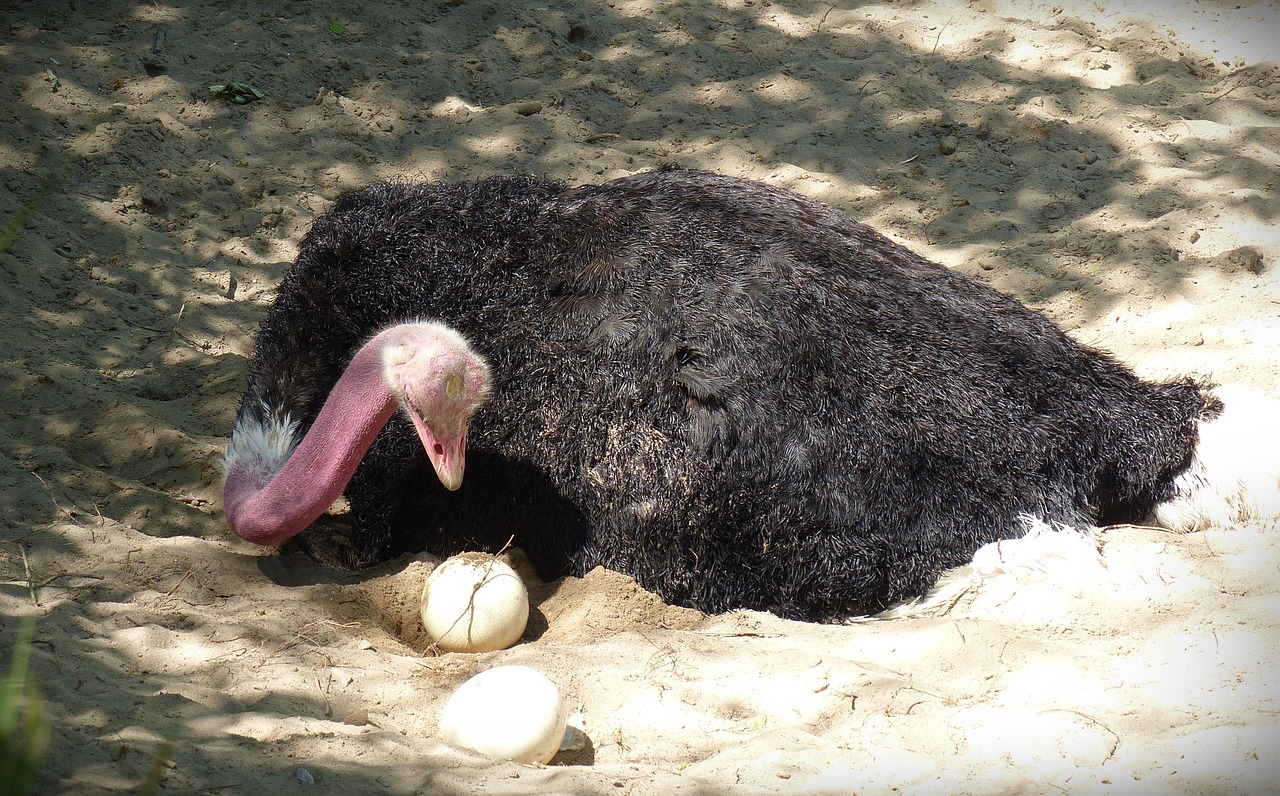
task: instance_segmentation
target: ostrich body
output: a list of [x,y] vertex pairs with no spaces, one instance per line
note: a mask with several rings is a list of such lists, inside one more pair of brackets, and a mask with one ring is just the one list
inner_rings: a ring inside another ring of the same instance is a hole
[[[275,543],[304,529],[344,489],[350,503],[357,562],[365,566],[407,551],[495,549],[513,536],[544,580],[605,566],[632,576],[668,601],[714,612],[745,606],[812,621],[871,613],[924,594],[945,569],[966,563],[980,545],[1024,534],[1027,518],[1073,526],[1142,520],[1179,491],[1175,479],[1193,463],[1199,422],[1213,418],[1222,406],[1193,380],[1146,383],[1117,361],[1072,340],[1040,314],[971,279],[929,262],[825,205],[755,183],[699,172],[665,169],[594,186],[515,177],[452,185],[381,184],[349,194],[314,223],[259,332],[247,390],[229,449],[226,501],[230,525],[252,542]],[[450,377],[409,363],[407,351],[419,345],[453,363]]]

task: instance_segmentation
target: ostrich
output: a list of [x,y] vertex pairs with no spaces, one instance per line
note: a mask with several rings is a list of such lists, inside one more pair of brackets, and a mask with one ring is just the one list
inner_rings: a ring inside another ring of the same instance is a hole
[[545,580],[604,566],[630,576],[668,601],[713,613],[744,607],[809,621],[834,621],[878,612],[926,594],[945,570],[965,564],[983,544],[1021,537],[1033,523],[1077,528],[1160,517],[1173,524],[1194,524],[1208,480],[1196,453],[1199,437],[1223,418],[1224,402],[1195,379],[1144,382],[1112,357],[1073,341],[1037,311],[915,254],[821,203],[761,184],[698,171],[666,169],[579,188],[544,179],[505,176],[463,184],[383,183],[347,194],[313,224],[262,325],[226,458],[225,506],[229,525],[245,540],[272,545],[303,531],[344,491],[350,504],[355,565],[367,566],[405,552],[495,550],[512,537]]

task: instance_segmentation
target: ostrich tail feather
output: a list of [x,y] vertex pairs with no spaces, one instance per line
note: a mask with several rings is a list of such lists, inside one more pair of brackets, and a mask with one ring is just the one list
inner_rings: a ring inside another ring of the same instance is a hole
[[1199,440],[1192,465],[1175,481],[1177,493],[1173,499],[1157,507],[1154,518],[1160,526],[1177,531],[1193,531],[1211,527],[1228,527],[1254,524],[1267,527],[1280,526],[1280,401],[1239,385],[1215,388],[1214,393],[1223,403],[1224,409],[1216,418],[1199,421]]

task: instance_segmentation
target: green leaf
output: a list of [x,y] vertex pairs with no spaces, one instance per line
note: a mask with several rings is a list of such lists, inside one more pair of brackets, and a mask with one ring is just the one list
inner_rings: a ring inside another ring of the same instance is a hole
[[0,785],[5,793],[25,794],[30,791],[49,745],[50,729],[42,695],[37,682],[28,670],[30,649],[34,633],[34,621],[27,616],[21,625],[9,673],[0,683]]
[[209,86],[210,92],[225,99],[237,104],[245,104],[256,100],[263,99],[265,95],[254,87],[246,83],[240,82],[231,82],[229,83]]
[[331,32],[335,35],[341,35],[345,32],[346,28],[338,19],[334,18],[329,22],[328,27]]

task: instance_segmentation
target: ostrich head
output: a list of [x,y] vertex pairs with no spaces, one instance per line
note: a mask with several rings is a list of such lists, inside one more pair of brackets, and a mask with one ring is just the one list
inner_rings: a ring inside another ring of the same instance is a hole
[[490,382],[488,365],[471,348],[467,341],[451,328],[437,322],[396,325],[382,334],[386,338],[381,344],[382,374],[387,388],[413,424],[441,483],[452,492],[462,484],[465,463],[466,437],[470,418],[488,397]]
[[440,323],[420,322],[389,327],[360,348],[338,381],[303,440],[296,440],[297,423],[280,409],[263,405],[260,412],[247,411],[239,417],[226,453],[224,503],[228,523],[242,538],[261,544],[275,544],[304,530],[338,498],[375,437],[398,407],[409,416],[443,486],[454,491],[462,484],[469,420],[486,400],[491,386],[488,366],[460,334]]

